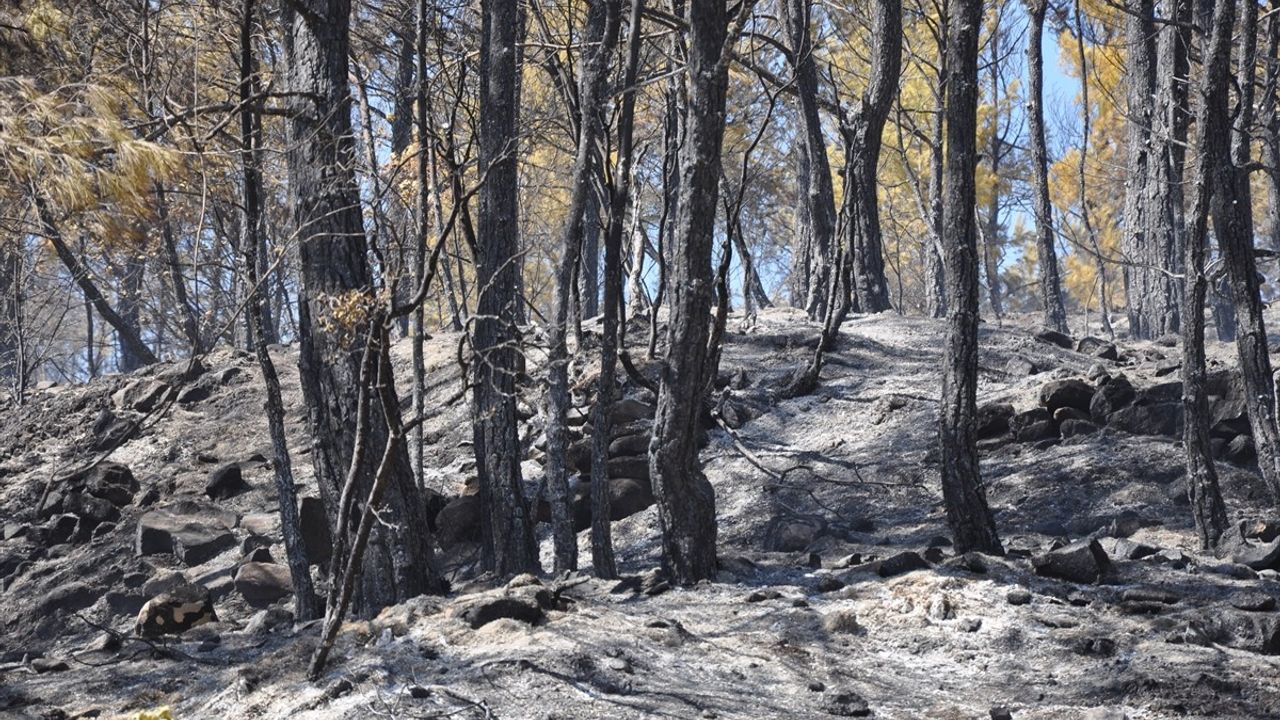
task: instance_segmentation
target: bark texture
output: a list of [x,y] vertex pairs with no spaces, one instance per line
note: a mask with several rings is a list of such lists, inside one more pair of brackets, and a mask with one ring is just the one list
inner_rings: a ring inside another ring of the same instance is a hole
[[1057,258],[1052,209],[1049,193],[1048,156],[1044,121],[1042,32],[1047,8],[1047,0],[1028,0],[1027,61],[1029,84],[1027,113],[1031,147],[1031,162],[1033,174],[1033,208],[1036,226],[1036,246],[1040,277],[1040,293],[1043,323],[1047,327],[1066,334],[1068,330]]

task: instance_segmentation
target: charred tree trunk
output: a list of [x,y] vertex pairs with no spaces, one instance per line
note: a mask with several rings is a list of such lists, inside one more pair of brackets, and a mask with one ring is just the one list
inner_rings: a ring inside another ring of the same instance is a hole
[[[262,373],[266,394],[265,406],[273,452],[272,462],[278,499],[282,536],[293,586],[295,615],[300,622],[318,618],[320,607],[312,583],[309,560],[303,540],[294,479],[285,426],[285,413],[279,380],[274,363],[269,355],[267,334],[263,324],[263,314],[254,309],[265,302],[266,290],[259,281],[256,246],[251,243],[242,243],[240,248],[245,277],[250,296],[245,312],[252,329],[255,355]],[[243,176],[242,196],[245,226],[261,227],[260,180],[254,124],[251,117],[256,111],[249,103],[241,106],[241,168]],[[241,35],[242,61],[244,49],[250,44],[256,0],[243,0]]]
[[587,194],[587,204],[584,209],[583,230],[583,238],[579,276],[580,316],[585,320],[599,315],[600,276],[599,272],[601,215],[600,197],[593,187]]
[[712,288],[711,251],[718,198],[728,73],[728,21],[725,3],[720,0],[693,0],[689,3],[688,100],[684,139],[680,154],[680,187],[674,244],[669,250],[671,272],[667,353],[661,368],[661,380],[649,461],[661,531],[664,562],[675,582],[686,585],[716,576],[716,523],[714,490],[702,472],[698,456],[698,441],[704,398]]
[[827,299],[824,295],[832,267],[836,227],[836,212],[831,174],[819,111],[819,90],[817,68],[813,53],[811,30],[811,0],[785,0],[791,58],[803,127],[803,150],[808,173],[800,179],[805,181],[804,192],[805,214],[808,220],[810,260],[813,267],[806,307],[812,319],[824,318]]
[[978,361],[978,261],[974,219],[975,195],[978,34],[982,16],[982,0],[949,0],[948,75],[946,98],[946,164],[944,178],[944,237],[946,241],[946,276],[950,311],[948,336],[945,345],[940,423],[941,469],[944,502],[957,553],[976,551],[999,554],[1003,551],[981,481],[976,443],[976,396]]
[[146,259],[142,248],[128,248],[123,264],[122,286],[117,298],[117,306],[122,323],[127,326],[132,337],[138,338],[139,342],[135,343],[117,330],[117,367],[120,372],[128,373],[154,362],[154,354],[149,351],[145,354],[139,352],[142,337],[141,326],[142,294],[146,264]]
[[1028,106],[1028,119],[1031,147],[1031,161],[1034,178],[1033,207],[1036,225],[1036,244],[1040,278],[1040,293],[1044,326],[1067,334],[1068,329],[1058,266],[1051,202],[1049,192],[1048,155],[1044,120],[1042,32],[1047,8],[1047,0],[1028,0],[1029,15],[1027,57],[1029,83]]
[[357,435],[358,393],[361,376],[359,359],[376,302],[355,175],[355,153],[351,120],[352,99],[348,82],[349,4],[346,0],[296,0],[283,4],[284,45],[290,93],[288,173],[293,219],[298,233],[302,284],[299,308],[300,372],[310,422],[316,478],[336,536],[345,536],[361,519],[341,511],[341,493],[354,456],[355,491],[369,495],[380,456],[387,455],[386,490],[361,568],[353,604],[356,612],[367,617],[385,606],[444,587],[435,570],[423,503],[403,444],[389,444],[391,432],[400,420],[398,404],[386,405],[378,394],[371,401],[370,416],[386,422],[371,422],[366,433]]
[[1160,266],[1152,262],[1157,256],[1152,252],[1148,214],[1144,194],[1149,184],[1151,131],[1154,112],[1155,74],[1155,27],[1153,17],[1153,0],[1125,0],[1126,83],[1128,88],[1126,117],[1127,133],[1127,155],[1122,247],[1129,263],[1123,270],[1130,336],[1137,338],[1149,338],[1159,324],[1152,306],[1158,295],[1157,286]]
[[885,272],[876,183],[883,131],[899,83],[902,40],[901,0],[876,0],[871,36],[875,37],[871,73],[867,89],[855,113],[842,113],[841,130],[846,150],[845,221],[853,280],[852,292],[856,311],[876,314],[891,309]]
[[1263,141],[1261,151],[1263,163],[1266,167],[1268,200],[1267,205],[1269,244],[1272,250],[1280,251],[1280,12],[1280,2],[1272,1],[1270,11],[1266,13],[1265,35],[1266,39],[1264,62],[1265,68],[1259,120],[1262,126]]
[[480,210],[476,241],[476,283],[479,293],[473,328],[473,407],[474,445],[481,482],[483,565],[502,577],[538,568],[538,555],[533,533],[534,521],[522,489],[520,466],[521,448],[516,425],[516,376],[519,367],[518,328],[521,312],[518,216],[517,119],[517,39],[521,23],[517,0],[481,0],[482,26],[480,96],[479,163],[487,178],[480,191]]
[[[1247,124],[1230,135],[1221,131],[1209,133],[1205,150],[1213,160],[1209,184],[1213,189],[1209,208],[1214,230],[1230,283],[1238,355],[1244,381],[1247,409],[1261,472],[1276,501],[1280,503],[1280,435],[1277,431],[1275,411],[1275,392],[1253,243],[1252,209],[1248,167],[1250,153]],[[1230,122],[1226,89],[1231,81],[1223,79],[1220,87],[1210,86],[1205,101],[1208,127],[1223,128]],[[1221,33],[1231,37],[1235,19],[1235,3],[1225,0],[1214,5],[1211,38]],[[1249,67],[1236,79],[1252,85],[1252,43],[1246,41],[1240,63]],[[1242,106],[1236,116],[1252,112]],[[1253,31],[1247,10],[1245,20]]]
[[[557,278],[555,312],[549,331],[548,373],[549,377],[547,433],[547,494],[552,517],[556,572],[577,569],[577,539],[573,527],[565,462],[568,448],[566,414],[571,404],[568,376],[569,359],[566,338],[574,271],[581,258],[587,221],[598,224],[599,203],[592,183],[597,139],[604,133],[601,124],[603,98],[609,62],[617,43],[620,23],[619,0],[593,0],[588,12],[578,94],[578,133],[576,154],[572,172],[571,198],[562,236],[562,254]],[[593,206],[597,217],[586,217]]]
[[[1216,131],[1211,124],[1218,113],[1225,114],[1229,64],[1231,21],[1220,16],[1235,0],[1201,0],[1197,15],[1212,15],[1212,33],[1204,47],[1205,64],[1199,82],[1198,94],[1200,98],[1194,143],[1197,150],[1197,159],[1194,170],[1192,207],[1186,247],[1185,305],[1182,330],[1183,346],[1183,364],[1184,445],[1192,511],[1202,550],[1208,550],[1216,546],[1226,528],[1227,518],[1210,445],[1209,429],[1210,417],[1205,360],[1204,305],[1209,282],[1205,274],[1207,227],[1213,169],[1220,159],[1213,157],[1215,143],[1210,139]],[[1224,33],[1219,23],[1224,21]]]

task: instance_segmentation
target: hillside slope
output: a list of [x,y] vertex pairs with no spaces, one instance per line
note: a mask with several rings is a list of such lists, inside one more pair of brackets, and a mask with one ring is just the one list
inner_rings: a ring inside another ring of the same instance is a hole
[[[777,402],[772,390],[810,355],[818,330],[793,311],[773,309],[746,331],[732,317],[721,370],[729,388],[724,427],[713,427],[701,458],[717,493],[721,574],[716,584],[669,590],[658,575],[658,524],[652,507],[614,523],[624,583],[578,579],[518,578],[508,588],[474,576],[475,551],[463,527],[449,526],[445,559],[456,590],[446,598],[421,598],[346,625],[324,681],[312,686],[302,676],[319,628],[293,624],[271,574],[282,560],[257,367],[246,355],[221,351],[170,409],[142,421],[142,429],[106,459],[127,468],[136,483],[100,471],[66,484],[57,512],[37,512],[45,484],[95,457],[94,447],[146,404],[148,383],[184,366],[37,392],[28,406],[0,413],[0,712],[18,717],[109,717],[169,704],[177,717],[744,718],[871,716],[882,718],[1131,718],[1280,716],[1280,620],[1277,615],[1280,528],[1250,458],[1227,372],[1215,408],[1224,490],[1240,544],[1223,559],[1199,555],[1182,489],[1182,455],[1176,439],[1176,347],[1120,342],[1115,362],[1042,341],[1020,324],[983,327],[979,403],[989,408],[982,442],[984,480],[1009,555],[957,557],[950,551],[937,483],[935,428],[943,322],[887,315],[850,318],[814,395]],[[458,401],[457,336],[441,335],[428,343],[431,420],[426,425],[426,484],[447,497],[464,493],[472,467],[465,403]],[[211,588],[218,620],[157,646],[126,637],[143,602],[175,584],[178,575]],[[293,351],[277,348],[301,494],[315,495]],[[1102,418],[1088,412],[1096,387],[1122,373],[1137,389]],[[199,525],[157,550],[138,528],[162,517]],[[539,417],[522,429],[530,449],[525,474],[537,480]],[[217,500],[205,492],[212,476],[229,484],[237,469],[247,488]],[[112,507],[83,500],[110,484],[123,490]],[[1234,366],[1233,348],[1214,345],[1211,370]],[[489,620],[498,597],[528,614]],[[1086,409],[1050,415],[1042,400]],[[396,347],[398,370],[407,368],[408,346]],[[539,400],[532,390],[522,401],[533,416]]]

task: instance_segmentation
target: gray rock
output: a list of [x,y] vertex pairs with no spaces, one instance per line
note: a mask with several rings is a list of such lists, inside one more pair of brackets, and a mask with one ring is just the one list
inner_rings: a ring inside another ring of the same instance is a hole
[[1045,384],[1041,389],[1039,395],[1040,404],[1051,413],[1063,407],[1073,408],[1085,412],[1089,411],[1090,403],[1095,391],[1090,384],[1079,378],[1070,378],[1061,380],[1055,380]]
[[1111,414],[1133,402],[1136,396],[1136,392],[1129,380],[1123,375],[1115,375],[1102,381],[1090,399],[1088,409],[1093,419],[1099,422],[1104,422]]
[[1008,591],[1006,595],[1006,601],[1011,605],[1017,606],[1026,605],[1030,603],[1032,599],[1031,593],[1024,588],[1015,588]]
[[1069,545],[1032,558],[1032,563],[1036,573],[1043,576],[1052,577],[1082,584],[1096,582],[1110,565],[1109,560],[1105,552],[1096,540],[1088,540]]
[[235,590],[251,604],[256,605],[269,604],[292,593],[293,589],[289,569],[285,566],[272,563],[248,562],[241,565],[235,575],[234,584]]
[[1119,409],[1107,417],[1107,424],[1117,429],[1136,435],[1155,435],[1176,436],[1181,432],[1183,408],[1180,403],[1168,402],[1166,403],[1132,405]]
[[1045,329],[1035,334],[1035,339],[1041,342],[1059,347],[1063,349],[1072,349],[1074,344],[1070,336],[1064,333],[1050,329]]
[[248,491],[251,487],[244,481],[240,464],[228,464],[210,473],[205,489],[205,493],[211,500],[226,500]]
[[1242,591],[1234,594],[1230,597],[1229,602],[1235,608],[1246,611],[1255,612],[1269,612],[1275,610],[1277,604],[1274,596],[1255,591]]
[[145,637],[153,637],[179,634],[204,623],[217,621],[217,616],[207,590],[194,585],[183,584],[146,602],[139,611],[134,632]]
[[235,537],[222,523],[208,518],[174,514],[167,510],[156,510],[144,514],[138,521],[135,543],[135,553],[140,556],[172,553],[189,566],[199,565],[235,546]]

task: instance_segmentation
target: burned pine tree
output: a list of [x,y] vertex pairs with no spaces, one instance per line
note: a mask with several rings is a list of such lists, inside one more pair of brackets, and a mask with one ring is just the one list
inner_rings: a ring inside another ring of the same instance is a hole
[[1046,144],[1043,97],[1043,63],[1042,40],[1043,27],[1048,5],[1047,0],[1027,0],[1029,22],[1027,32],[1027,69],[1029,81],[1027,108],[1033,178],[1033,208],[1035,220],[1036,246],[1040,277],[1040,294],[1043,323],[1046,327],[1066,334],[1068,330],[1057,258],[1052,206],[1049,194],[1048,150]]
[[535,569],[539,564],[533,534],[534,520],[522,489],[520,444],[516,424],[516,377],[520,367],[518,328],[521,312],[517,185],[517,39],[521,24],[517,0],[483,0],[480,67],[479,162],[486,179],[479,193],[479,219],[475,241],[478,300],[473,318],[472,400],[474,447],[480,479],[484,566],[503,576]]
[[[374,315],[375,292],[355,175],[348,65],[350,3],[345,0],[298,0],[283,4],[284,49],[288,67],[288,171],[292,215],[299,238],[302,290],[299,308],[300,371],[313,442],[312,456],[321,495],[336,535],[345,535],[359,519],[341,512],[341,494],[347,476],[354,473],[356,494],[367,497],[394,423],[382,420],[399,414],[398,405],[387,406],[377,393],[370,397],[367,428],[357,421],[361,376],[360,356]],[[355,612],[364,615],[425,592],[438,591],[443,587],[435,572],[423,499],[416,485],[405,447],[398,443],[389,454],[389,480],[379,514],[384,522],[372,531],[354,599]]]
[[948,6],[948,71],[946,94],[946,163],[944,173],[944,236],[949,315],[949,327],[945,347],[940,423],[941,469],[944,505],[957,552],[977,551],[1002,554],[1002,547],[981,481],[976,443],[976,397],[978,362],[978,261],[974,219],[975,193],[978,35],[982,14],[982,0],[951,0]]

